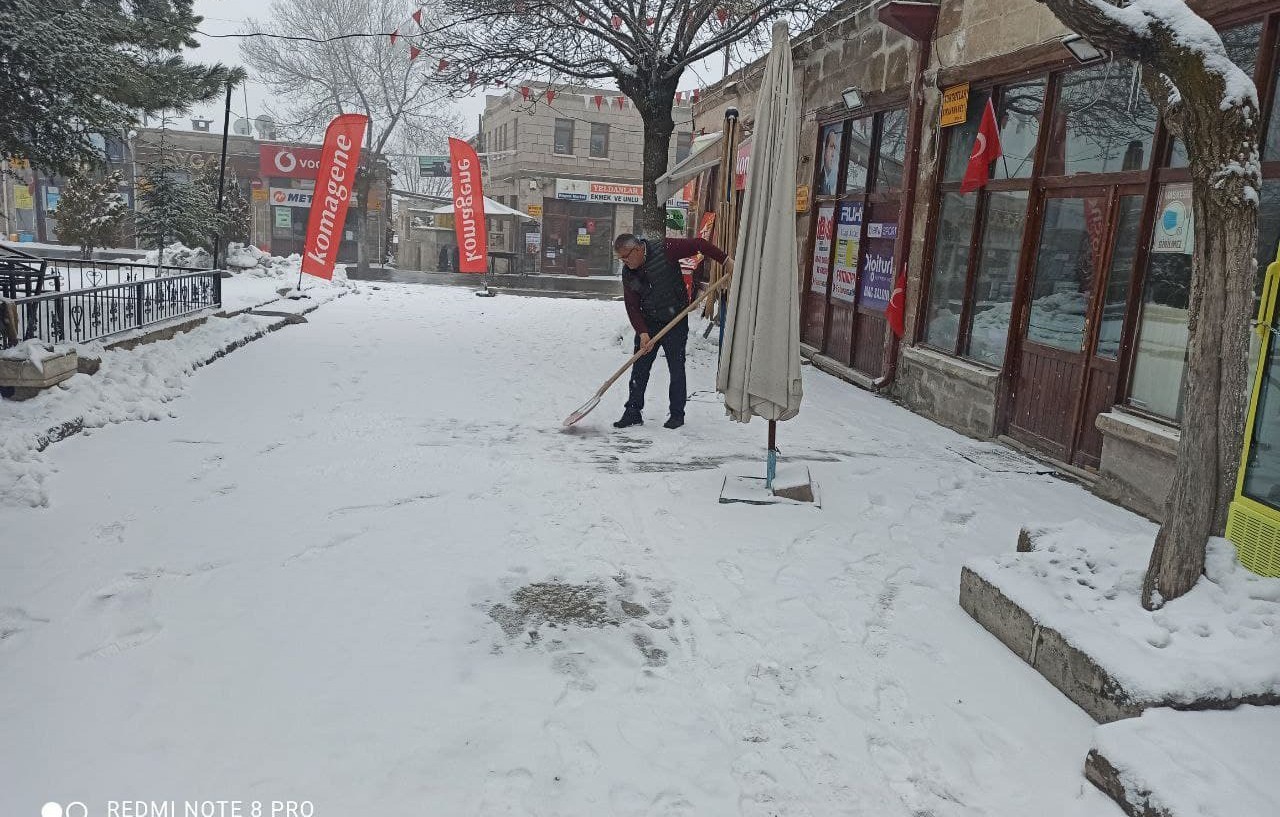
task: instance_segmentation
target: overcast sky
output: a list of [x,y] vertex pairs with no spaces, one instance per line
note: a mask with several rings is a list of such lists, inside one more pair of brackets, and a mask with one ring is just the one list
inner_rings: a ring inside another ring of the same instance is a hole
[[[194,0],[195,12],[204,17],[199,30],[208,34],[233,34],[240,31],[249,16],[264,18],[269,14],[269,3],[265,0]],[[231,65],[243,65],[239,51],[240,38],[225,38],[197,35],[201,47],[189,53],[194,61],[221,62]],[[251,75],[245,86],[234,92],[232,102],[232,122],[243,116],[254,117],[264,113],[266,93]],[[722,60],[717,57],[686,72],[680,85],[682,91],[702,87],[720,78],[722,70]],[[466,132],[454,135],[466,138],[475,134],[477,119],[484,106],[483,93],[478,93],[457,103],[464,118]],[[222,133],[223,105],[220,101],[216,104],[196,108],[191,113],[213,120],[211,130]],[[183,117],[179,128],[190,129],[189,117]],[[414,5],[406,0],[406,13]],[[281,42],[281,48],[289,48],[288,42]]]

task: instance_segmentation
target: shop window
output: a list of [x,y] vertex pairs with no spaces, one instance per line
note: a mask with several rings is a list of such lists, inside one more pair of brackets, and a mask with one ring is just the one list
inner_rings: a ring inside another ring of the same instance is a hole
[[823,128],[820,135],[818,175],[815,187],[817,196],[831,196],[837,194],[841,156],[843,123],[834,123]]
[[1121,343],[1130,287],[1138,245],[1144,201],[1144,197],[1139,195],[1122,196],[1119,203],[1119,216],[1111,262],[1109,268],[1096,348],[1096,356],[1112,360],[1117,360]]
[[932,278],[930,283],[925,332],[925,342],[948,352],[954,352],[959,334],[959,328],[972,241],[973,224],[977,199],[975,194],[946,193],[943,198],[938,226]]
[[979,265],[975,279],[972,314],[969,323],[969,340],[968,357],[995,367],[1003,364],[1019,263],[1028,198],[1026,190],[990,194],[987,205]]
[[562,155],[572,155],[574,151],[574,121],[567,119],[556,118],[554,128],[554,140],[553,145],[554,153]]
[[1263,155],[1267,161],[1280,161],[1280,63],[1276,68],[1275,76],[1272,84],[1273,92],[1273,100],[1269,126],[1266,137]]
[[1148,168],[1157,115],[1156,110],[1146,94],[1135,63],[1111,61],[1103,64],[1062,74],[1045,174],[1052,176],[1140,171]]
[[[1136,407],[1176,421],[1182,418],[1181,396],[1187,346],[1189,340],[1188,313],[1192,256],[1188,253],[1152,253],[1149,257],[1140,316],[1129,402]],[[1267,264],[1274,260],[1280,238],[1280,178],[1264,181],[1259,214],[1258,264],[1259,285]]]
[[608,124],[604,123],[591,123],[590,151],[590,156],[594,158],[607,158],[609,154],[609,145],[610,129]]
[[676,155],[676,162],[679,163],[689,156],[692,148],[693,136],[693,132],[682,132],[677,134]]
[[[1260,46],[1260,40],[1263,27],[1262,20],[1254,23],[1227,30],[1221,33],[1228,57],[1250,77],[1254,77]],[[1185,147],[1181,140],[1173,140],[1169,163],[1170,167],[1188,167],[1188,160]]]
[[880,116],[880,136],[879,153],[876,171],[876,192],[884,192],[891,189],[901,189],[903,185],[903,177],[907,143],[908,116],[905,108],[886,112]]
[[990,90],[970,90],[965,123],[946,128],[949,134],[946,154],[944,162],[944,182],[960,182],[964,176],[980,124],[983,112],[990,97]]
[[1106,198],[1099,196],[1052,198],[1046,202],[1031,294],[1030,315],[1025,337],[1029,342],[1076,353],[1082,350],[1088,304],[1106,225]]
[[995,162],[992,179],[1026,179],[1032,176],[1042,110],[1044,105],[1047,80],[1042,78],[1027,82],[1008,85],[1001,90],[997,116],[1000,127],[1002,157]]
[[866,192],[870,161],[870,155],[874,130],[874,116],[852,120],[846,162],[845,192],[849,194],[860,194]]

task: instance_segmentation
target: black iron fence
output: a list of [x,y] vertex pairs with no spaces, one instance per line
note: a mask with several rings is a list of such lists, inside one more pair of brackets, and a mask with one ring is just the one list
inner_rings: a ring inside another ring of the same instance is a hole
[[[217,270],[203,270],[159,277],[144,277],[131,282],[120,282],[88,288],[68,290],[18,299],[13,304],[16,315],[16,334],[18,341],[37,338],[50,343],[74,343],[91,341],[219,306],[221,302],[221,276]],[[103,262],[85,262],[97,265]]]

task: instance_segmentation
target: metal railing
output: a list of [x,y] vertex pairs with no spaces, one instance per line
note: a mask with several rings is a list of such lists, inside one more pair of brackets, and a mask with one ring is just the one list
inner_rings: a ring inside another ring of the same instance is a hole
[[81,289],[67,290],[18,299],[13,303],[17,317],[16,335],[19,340],[39,339],[52,343],[80,343],[95,340],[219,306],[221,302],[221,276],[217,270],[203,270]]
[[[0,254],[0,272],[5,272],[8,279],[21,278],[34,279],[40,276],[44,285],[43,289],[52,291],[86,289],[116,284],[131,283],[152,278],[198,272],[198,268],[167,265],[162,266],[134,261],[112,261],[93,259],[72,259],[37,256],[6,246]],[[16,297],[7,292],[6,297]]]

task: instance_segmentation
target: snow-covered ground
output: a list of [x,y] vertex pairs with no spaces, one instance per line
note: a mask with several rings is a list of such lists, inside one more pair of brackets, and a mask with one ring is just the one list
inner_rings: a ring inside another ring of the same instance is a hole
[[711,390],[715,350],[694,332],[688,426],[663,430],[664,364],[655,366],[645,427],[615,432],[625,382],[573,431],[558,425],[626,356],[631,342],[620,303],[508,297],[481,299],[457,288],[361,285],[361,289],[191,375],[165,410],[60,443],[45,451],[47,507],[0,507],[0,815],[36,814],[42,802],[80,800],[101,815],[108,800],[312,800],[316,815],[659,815],[1023,817],[1028,814],[1117,817],[1121,812],[1081,776],[1093,722],[957,607],[959,571],[966,559],[1012,551],[1019,526],[1085,521],[1123,535],[1150,532],[1149,524],[1055,478],[988,471],[947,449],[978,446],[900,408],[807,368],[803,412],[778,428],[784,462],[808,462],[822,488],[823,508],[718,504],[723,476],[762,470],[765,426],[729,423]]

